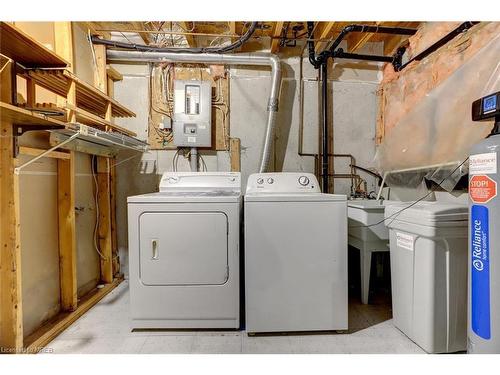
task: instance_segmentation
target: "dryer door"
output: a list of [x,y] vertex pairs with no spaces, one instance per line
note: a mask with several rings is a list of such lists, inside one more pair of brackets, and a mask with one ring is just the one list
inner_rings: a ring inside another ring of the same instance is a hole
[[141,215],[139,220],[140,242],[140,278],[143,284],[148,285],[217,285],[224,284],[228,278],[228,218],[223,212],[146,212]]

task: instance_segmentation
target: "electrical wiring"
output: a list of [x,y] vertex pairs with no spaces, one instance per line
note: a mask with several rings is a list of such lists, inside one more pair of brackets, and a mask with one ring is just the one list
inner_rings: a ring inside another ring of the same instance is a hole
[[450,177],[469,160],[468,156],[464,161],[459,164],[453,171],[440,181],[437,185],[430,189],[428,193],[423,196],[410,204],[386,218],[383,219],[378,222],[368,225],[353,226],[349,226],[349,228],[366,228],[378,225],[392,218],[391,222],[389,224],[393,222],[399,214],[408,209],[414,206],[418,203],[425,199],[433,193],[445,181]]
[[174,53],[227,53],[240,47],[249,40],[257,28],[258,22],[252,22],[250,26],[245,33],[237,40],[226,46],[220,47],[200,47],[196,48],[170,47],[157,47],[140,44],[128,43],[102,39],[92,35],[92,42],[96,44],[103,44],[115,48],[142,51],[150,51]]
[[95,193],[94,198],[96,210],[96,219],[93,233],[93,237],[94,247],[97,253],[101,259],[106,260],[108,259],[100,252],[97,242],[97,235],[99,223],[99,214],[100,216],[99,210],[98,197],[99,189],[96,175],[95,166],[95,155],[92,155],[91,162],[91,169],[94,182],[95,186]]
[[202,167],[204,172],[208,171],[207,166],[203,157],[200,153],[198,153],[198,157],[202,162]]

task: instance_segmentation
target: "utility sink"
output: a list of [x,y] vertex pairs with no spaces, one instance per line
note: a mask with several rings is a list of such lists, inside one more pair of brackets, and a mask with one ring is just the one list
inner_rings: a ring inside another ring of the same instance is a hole
[[383,221],[384,217],[385,207],[391,204],[401,203],[397,201],[377,200],[352,200],[348,202],[348,244],[360,250],[361,284],[361,299],[364,304],[368,304],[371,262],[372,252],[388,252],[389,231]]
[[[389,240],[389,232],[383,221],[381,222],[384,218],[385,207],[390,204],[401,203],[397,201],[375,200],[352,200],[348,202],[348,216],[349,236],[355,237],[363,241],[370,241]],[[367,226],[375,224],[380,222],[382,223],[369,227],[365,227]]]

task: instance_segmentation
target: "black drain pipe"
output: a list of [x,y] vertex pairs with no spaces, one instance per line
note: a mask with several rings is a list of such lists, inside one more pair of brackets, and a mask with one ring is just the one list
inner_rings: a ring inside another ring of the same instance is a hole
[[321,106],[322,112],[322,148],[321,153],[322,159],[321,163],[322,169],[322,192],[328,192],[329,165],[328,134],[329,129],[328,128],[328,65],[326,60],[325,62],[321,64],[321,68],[320,73],[322,85],[321,91],[322,93],[322,102]]
[[400,71],[414,61],[419,61],[421,60],[435,51],[446,44],[458,35],[468,30],[473,26],[480,22],[473,22],[469,21],[463,23],[439,40],[420,53],[409,60],[403,64],[402,62],[402,58],[406,50],[406,47],[399,47],[395,54],[393,64],[395,71]]
[[402,58],[405,51],[405,47],[399,48],[393,56],[370,55],[345,52],[342,48],[337,48],[340,44],[349,33],[356,32],[378,33],[410,36],[416,33],[416,29],[397,27],[391,27],[371,25],[348,25],[342,30],[329,48],[316,55],[313,37],[314,22],[307,22],[308,36],[308,43],[309,60],[316,70],[320,68],[320,77],[322,85],[322,149],[322,191],[328,193],[328,184],[329,175],[328,171],[329,163],[328,138],[328,58],[340,58],[355,59],[367,61],[387,62],[391,62],[396,71],[400,71],[413,61],[417,61],[422,59],[447,43],[461,33],[466,31],[479,22],[465,22],[425,50],[420,53],[404,64],[402,62]]
[[328,140],[329,136],[328,119],[328,58],[343,58],[383,62],[392,62],[393,58],[390,56],[367,55],[344,52],[341,48],[336,49],[347,35],[352,32],[360,32],[383,33],[403,35],[411,35],[415,34],[417,30],[413,29],[362,25],[352,25],[346,26],[335,40],[330,48],[321,52],[320,54],[316,55],[313,37],[314,22],[307,22],[308,30],[308,43],[309,61],[316,69],[320,69],[320,78],[322,86],[321,90],[322,94],[322,151],[321,155],[322,187],[323,192],[329,192],[329,159]]

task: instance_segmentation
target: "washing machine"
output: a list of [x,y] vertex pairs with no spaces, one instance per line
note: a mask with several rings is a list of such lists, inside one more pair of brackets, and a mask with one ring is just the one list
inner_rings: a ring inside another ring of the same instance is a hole
[[347,242],[347,201],[345,195],[323,194],[314,175],[306,173],[260,173],[249,176],[244,202],[246,330],[250,333],[346,330],[348,326]]
[[212,172],[168,172],[162,175],[159,192],[155,193],[128,197],[129,255],[131,322],[132,328],[197,329],[237,329],[240,325],[240,271],[239,250],[241,195],[241,181],[239,173]]

